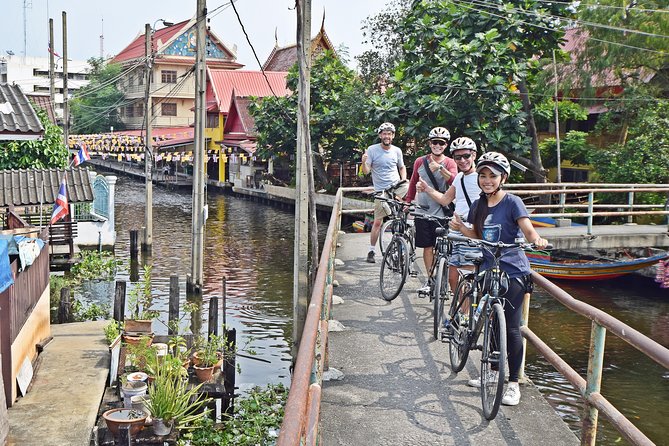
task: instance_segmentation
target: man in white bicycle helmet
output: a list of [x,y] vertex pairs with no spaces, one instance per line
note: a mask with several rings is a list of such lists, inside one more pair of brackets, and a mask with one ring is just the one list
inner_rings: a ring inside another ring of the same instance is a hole
[[[372,181],[375,193],[384,191],[401,180],[406,180],[407,172],[403,159],[403,155],[401,149],[391,144],[395,134],[395,127],[392,123],[386,122],[379,126],[377,130],[381,142],[368,147],[362,157],[362,169],[365,174],[372,173]],[[374,220],[370,236],[370,246],[366,261],[370,263],[375,263],[375,247],[378,240],[383,219],[388,215],[387,207],[383,206],[384,202],[380,200],[375,200],[374,209]],[[395,190],[395,194],[402,199],[405,195],[408,187],[406,183],[401,185]]]
[[[442,218],[450,216],[452,211],[436,202],[433,198],[423,193],[417,193],[417,184],[423,179],[441,192],[448,190],[457,172],[457,165],[450,157],[446,156],[446,151],[450,138],[450,133],[445,127],[434,127],[428,135],[429,154],[419,157],[415,161],[407,195],[405,199],[408,203],[414,201],[419,205],[415,212],[416,216],[415,223],[416,232],[415,239],[416,247],[423,248],[423,256],[426,272],[430,275],[434,256],[434,247],[436,243],[436,230],[438,226],[437,221],[420,218],[421,214],[433,217]],[[429,296],[431,276],[427,282],[417,290],[419,297]]]
[[[445,206],[455,202],[455,213],[465,220],[468,214],[472,202],[478,198],[481,191],[478,185],[478,175],[475,168],[475,162],[477,154],[477,145],[473,140],[467,137],[459,137],[452,141],[450,147],[450,153],[459,170],[450,188],[444,193],[435,190],[424,178],[417,185],[418,191],[424,191],[441,205]],[[474,270],[474,264],[465,258],[466,254],[473,254],[480,253],[480,248],[471,247],[464,243],[454,243],[449,262],[449,285],[452,291],[456,289],[458,278],[458,269]],[[451,231],[456,235],[462,235],[456,231]]]

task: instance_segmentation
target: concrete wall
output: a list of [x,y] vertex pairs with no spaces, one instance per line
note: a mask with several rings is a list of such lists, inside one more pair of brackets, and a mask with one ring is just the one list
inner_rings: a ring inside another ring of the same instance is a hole
[[50,318],[50,286],[47,286],[41,296],[17,337],[12,344],[11,349],[12,362],[11,366],[12,372],[12,386],[11,402],[17,398],[17,393],[16,378],[23,362],[27,357],[31,362],[35,360],[37,356],[36,344],[47,338],[51,335]]

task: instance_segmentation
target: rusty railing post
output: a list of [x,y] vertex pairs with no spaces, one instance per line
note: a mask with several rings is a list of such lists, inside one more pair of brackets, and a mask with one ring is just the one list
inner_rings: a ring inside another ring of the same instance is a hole
[[598,409],[588,402],[591,394],[600,392],[603,365],[606,331],[604,327],[593,321],[592,327],[585,394],[586,407],[583,422],[581,445],[586,446],[595,446],[597,430],[598,416]]

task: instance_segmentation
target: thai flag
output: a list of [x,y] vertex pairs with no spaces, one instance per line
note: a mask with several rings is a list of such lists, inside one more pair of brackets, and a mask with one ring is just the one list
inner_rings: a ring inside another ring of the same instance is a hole
[[83,144],[79,146],[79,151],[75,154],[74,159],[74,166],[78,166],[84,162],[91,159],[85,144]]
[[63,177],[62,181],[61,181],[57,198],[55,203],[53,212],[51,217],[50,224],[52,225],[64,217],[69,214],[67,194],[66,185],[66,177]]

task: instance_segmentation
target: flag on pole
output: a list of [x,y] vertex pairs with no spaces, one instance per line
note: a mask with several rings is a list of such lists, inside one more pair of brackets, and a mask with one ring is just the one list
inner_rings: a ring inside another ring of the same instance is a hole
[[52,225],[64,217],[69,214],[67,194],[66,185],[66,177],[64,176],[60,184],[58,195],[56,199],[53,212],[51,217],[50,224]]
[[74,166],[78,166],[84,162],[91,159],[85,144],[83,144],[79,146],[79,150],[74,156]]

